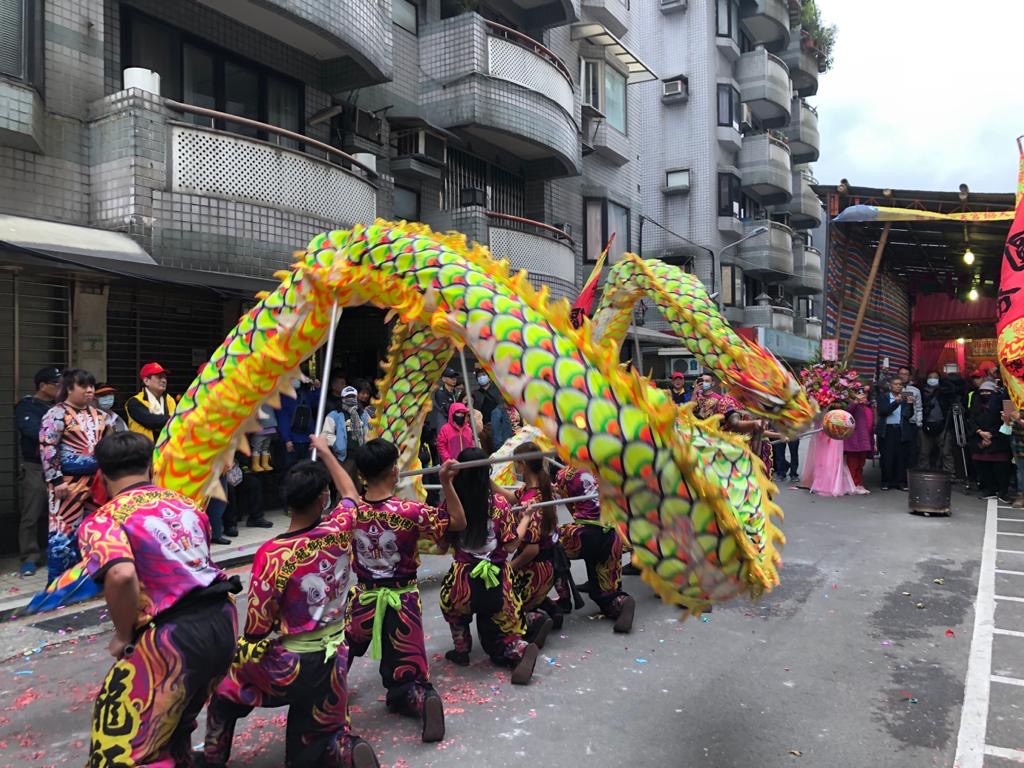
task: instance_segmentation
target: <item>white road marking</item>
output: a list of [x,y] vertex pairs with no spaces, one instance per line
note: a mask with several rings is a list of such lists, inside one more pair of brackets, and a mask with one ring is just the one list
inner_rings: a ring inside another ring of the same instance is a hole
[[991,745],[985,745],[985,754],[990,756],[997,757],[1016,762],[1024,763],[1024,751],[1015,749],[1010,749],[998,747]]
[[999,549],[994,550],[998,553],[1007,554],[1011,554],[1024,555],[1024,551],[1017,550]]
[[1004,536],[1020,536],[1024,537],[1024,533],[1008,532],[1004,532],[1000,531],[997,535]]
[[988,501],[978,588],[975,606],[975,619],[966,678],[964,699],[954,765],[958,768],[983,768],[990,692],[992,647],[994,622],[995,559],[997,526],[997,506],[995,500]]
[[998,569],[998,568],[994,570],[996,574],[1005,575],[1009,575],[1024,576],[1024,571],[1011,570],[1005,569]]
[[995,595],[994,598],[995,600],[1004,601],[1019,602],[1024,603],[1024,598],[1020,597]]
[[1018,518],[997,517],[998,522],[1013,522],[1024,523],[1024,517]]
[[994,628],[993,633],[996,635],[1002,635],[1007,636],[1024,638],[1024,632],[1019,631],[1015,630],[1008,630],[1004,629]]
[[1024,680],[1017,678],[996,675],[992,675],[990,681],[1004,684],[1024,687]]

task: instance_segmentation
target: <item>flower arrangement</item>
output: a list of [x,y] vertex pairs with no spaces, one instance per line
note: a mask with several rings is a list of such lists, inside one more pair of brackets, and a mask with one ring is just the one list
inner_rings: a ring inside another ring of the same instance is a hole
[[800,371],[800,378],[802,386],[816,401],[823,410],[848,407],[853,401],[856,394],[864,389],[859,380],[857,370],[845,369],[830,361],[813,365]]

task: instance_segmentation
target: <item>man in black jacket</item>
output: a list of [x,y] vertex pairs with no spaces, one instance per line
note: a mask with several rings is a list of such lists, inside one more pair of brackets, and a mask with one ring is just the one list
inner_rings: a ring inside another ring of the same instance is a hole
[[912,397],[904,395],[902,381],[895,377],[889,383],[889,391],[881,394],[877,401],[876,430],[881,456],[881,467],[882,473],[881,490],[894,488],[907,491],[906,458],[915,439],[916,428],[912,421],[914,407]]
[[957,397],[956,385],[936,371],[930,371],[927,375],[922,392],[922,420],[920,442],[919,467],[924,470],[945,472],[952,475],[954,471],[953,449],[955,440],[951,417],[953,404]]
[[40,556],[38,523],[47,511],[48,494],[41,464],[39,449],[39,435],[42,418],[53,405],[60,388],[61,372],[58,367],[47,367],[38,371],[34,376],[35,393],[22,398],[15,407],[15,422],[19,437],[19,447],[20,465],[18,470],[20,511],[19,536],[19,552],[22,562],[19,570],[20,576],[32,576],[36,572]]

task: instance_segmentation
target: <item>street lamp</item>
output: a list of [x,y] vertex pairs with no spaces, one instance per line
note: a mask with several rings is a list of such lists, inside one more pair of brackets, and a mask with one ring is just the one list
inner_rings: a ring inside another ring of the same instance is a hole
[[[744,242],[769,231],[769,227],[761,225],[756,227],[743,237],[723,247],[716,252],[712,250],[711,253],[712,262],[711,266],[712,272],[713,287],[717,289],[718,275],[718,263],[722,255],[725,251],[738,246]],[[716,296],[719,292],[716,289]],[[718,304],[716,299],[716,305]]]

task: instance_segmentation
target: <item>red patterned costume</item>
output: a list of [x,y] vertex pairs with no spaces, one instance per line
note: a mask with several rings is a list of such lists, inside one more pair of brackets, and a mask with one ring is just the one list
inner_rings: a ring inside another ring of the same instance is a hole
[[350,573],[353,500],[344,499],[334,510],[310,527],[274,537],[258,550],[252,568],[244,636],[227,677],[218,685],[208,711],[205,756],[208,765],[221,765],[228,761],[236,722],[257,707],[289,706],[285,758],[289,768],[349,766],[352,738],[349,725],[347,681],[349,658],[344,639],[344,620]]

